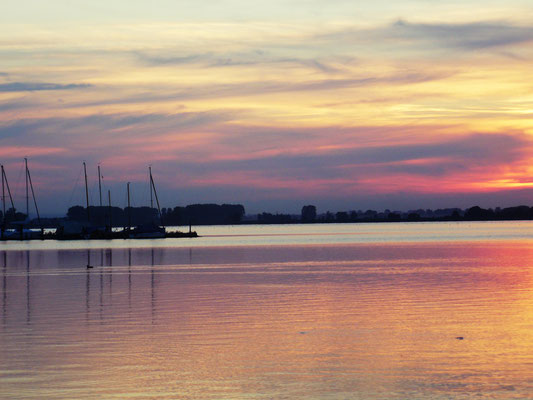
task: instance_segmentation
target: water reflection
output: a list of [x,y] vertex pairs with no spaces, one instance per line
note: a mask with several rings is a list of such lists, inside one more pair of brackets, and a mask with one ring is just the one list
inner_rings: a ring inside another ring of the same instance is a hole
[[89,320],[90,312],[90,299],[91,291],[90,293],[91,278],[90,271],[87,267],[86,276],[86,303],[86,322],[90,321]]
[[132,282],[131,263],[131,249],[132,248],[128,249],[128,308],[131,309],[131,300]]
[[151,266],[150,270],[151,286],[151,320],[152,324],[154,323],[155,303],[155,282],[154,267],[155,263],[154,254],[154,250],[152,247],[151,252]]
[[4,325],[6,323],[7,311],[7,253],[3,251],[2,255],[3,263],[3,269],[2,267],[3,275],[3,292],[2,299],[3,297],[2,310],[2,320]]
[[286,246],[218,248],[199,248],[191,249],[162,248],[132,249],[115,248],[65,251],[0,252],[2,263],[2,329],[0,333],[0,398],[108,398],[112,397],[177,398],[369,398],[529,398],[532,377],[529,355],[533,353],[533,332],[530,321],[533,314],[533,247],[527,243],[490,243],[459,244]]
[[31,318],[31,289],[30,268],[30,251],[26,251],[26,306],[26,321],[29,325]]

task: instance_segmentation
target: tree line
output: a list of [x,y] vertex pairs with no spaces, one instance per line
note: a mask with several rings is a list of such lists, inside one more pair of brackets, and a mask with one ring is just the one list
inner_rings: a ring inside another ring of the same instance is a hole
[[[245,215],[245,206],[238,204],[194,204],[183,207],[163,208],[160,214],[157,209],[148,207],[127,207],[123,209],[119,207],[93,206],[86,208],[78,205],[69,208],[66,217],[60,218],[41,218],[42,227],[58,227],[65,221],[73,221],[83,224],[89,223],[98,226],[132,226],[156,224],[161,225],[221,225],[247,223],[270,224],[312,223],[389,222],[442,221],[477,221],[500,220],[533,220],[533,208],[525,205],[505,208],[483,208],[476,206],[466,209],[455,208],[410,210],[406,212],[386,210],[382,211],[370,210],[358,210],[318,213],[315,205],[307,205],[302,208],[300,214],[269,213],[265,212],[254,215]],[[0,209],[0,227],[5,229],[20,226],[20,222],[26,220],[26,214],[8,208],[4,216]],[[25,226],[40,227],[36,219],[25,223]]]
[[424,209],[410,210],[406,212],[389,210],[379,211],[369,209],[365,211],[361,210],[342,211],[334,212],[328,211],[319,215],[315,205],[307,205],[302,208],[300,215],[278,213],[274,214],[264,212],[257,215],[256,221],[248,221],[267,224],[292,223],[333,223],[368,222],[405,222],[428,221],[477,221],[500,220],[529,220],[533,219],[533,207],[523,206],[519,206],[503,208],[498,207],[485,209],[478,206],[474,206],[464,210],[459,208],[429,209]]

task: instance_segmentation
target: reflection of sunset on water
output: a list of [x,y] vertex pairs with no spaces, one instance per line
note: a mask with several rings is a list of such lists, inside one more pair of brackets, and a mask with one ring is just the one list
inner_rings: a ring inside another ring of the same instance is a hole
[[[533,340],[531,327],[533,254],[529,241],[505,241],[473,242],[391,243],[177,248],[117,248],[82,250],[0,251],[0,268],[4,285],[0,336],[3,352],[0,397],[11,397],[15,393],[34,399],[37,387],[40,398],[85,398],[121,396],[152,398],[242,398],[254,395],[273,397],[428,398],[468,398],[479,393],[480,397],[512,398],[529,396],[531,375],[528,360]],[[81,267],[89,261],[95,266],[91,271]]]

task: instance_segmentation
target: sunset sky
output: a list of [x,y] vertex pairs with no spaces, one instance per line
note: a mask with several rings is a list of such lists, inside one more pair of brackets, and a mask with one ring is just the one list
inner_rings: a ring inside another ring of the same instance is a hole
[[45,214],[63,214],[70,205],[83,204],[82,161],[88,162],[91,203],[97,205],[97,163],[101,164],[105,189],[111,189],[114,205],[124,206],[126,182],[131,181],[135,206],[148,205],[147,165],[151,164],[163,207],[196,203],[242,203],[248,212],[299,212],[303,204],[316,204],[319,212],[358,209],[403,209],[448,207],[533,205],[533,5],[531,0],[465,0],[457,1],[411,0],[358,2],[346,0],[274,0],[263,2],[238,0],[154,1],[4,0],[0,17],[0,157],[16,196],[17,208],[23,210],[23,157],[28,156],[38,202]]

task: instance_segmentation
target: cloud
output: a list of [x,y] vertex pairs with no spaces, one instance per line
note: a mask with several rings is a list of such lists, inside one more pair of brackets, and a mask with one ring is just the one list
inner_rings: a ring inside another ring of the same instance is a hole
[[407,71],[383,76],[368,76],[357,78],[318,79],[299,82],[285,81],[279,79],[226,84],[215,83],[206,85],[191,86],[179,88],[157,87],[146,93],[108,99],[99,99],[95,101],[71,102],[68,106],[73,107],[102,106],[113,104],[133,104],[166,101],[181,101],[207,99],[221,99],[230,97],[253,96],[261,96],[267,94],[282,93],[315,92],[363,87],[369,87],[375,85],[407,85],[441,80],[453,75],[453,72],[417,72]]
[[174,56],[170,55],[171,51],[145,52],[134,52],[133,54],[144,64],[153,67],[172,65],[200,64],[206,68],[212,68],[246,66],[254,66],[284,64],[300,65],[315,70],[325,73],[338,73],[339,69],[331,65],[331,62],[353,63],[353,58],[349,57],[330,57],[326,60],[316,57],[288,57],[272,54],[267,52],[250,49],[250,50],[237,53],[222,53],[212,52]]
[[315,38],[323,42],[344,45],[356,44],[364,47],[370,44],[374,49],[387,48],[392,45],[396,48],[431,49],[454,49],[466,51],[498,48],[527,43],[533,41],[533,28],[526,26],[520,26],[502,22],[481,22],[457,24],[431,23],[413,23],[403,20],[399,20],[387,26],[367,29],[360,29],[351,27],[340,30],[318,34]]
[[25,100],[14,100],[16,101],[12,101],[0,102],[0,112],[5,111],[21,110],[31,108],[36,106],[36,103],[27,101]]
[[144,145],[156,143],[158,136],[165,132],[172,132],[176,134],[206,127],[216,122],[226,121],[231,115],[220,112],[182,112],[174,114],[97,114],[80,117],[27,118],[0,124],[0,144],[4,146],[10,145],[15,146],[24,143],[31,143],[37,146],[68,146],[73,153],[94,152],[100,152],[103,156],[107,151],[114,152],[119,150],[117,146],[124,148],[131,146],[135,147],[135,151],[142,152]]
[[67,149],[59,147],[41,147],[19,146],[2,146],[0,149],[0,156],[3,159],[19,159],[25,157],[33,157],[53,154],[62,153],[67,151]]
[[83,89],[88,88],[93,86],[89,84],[65,84],[43,83],[21,82],[14,82],[12,83],[8,83],[0,84],[0,92],[11,92],[34,91],[45,91],[62,90]]
[[[472,134],[424,144],[356,145],[352,148],[341,148],[326,152],[309,150],[307,154],[293,154],[288,147],[286,152],[277,152],[272,155],[260,153],[257,158],[250,158],[243,154],[243,159],[217,160],[202,159],[201,164],[193,163],[183,167],[189,171],[225,171],[230,181],[234,173],[245,171],[258,173],[257,179],[277,177],[281,180],[300,180],[309,184],[315,180],[328,179],[347,179],[354,182],[369,176],[388,177],[399,175],[418,176],[426,180],[456,174],[465,174],[494,171],[522,161],[527,158],[532,148],[532,142],[525,137],[502,133],[500,134]],[[288,131],[285,138],[288,146],[299,146],[290,140],[291,136]],[[305,137],[299,137],[298,141],[305,140]],[[243,182],[243,184],[253,184],[253,182]]]
[[175,65],[195,63],[204,60],[211,58],[209,54],[194,54],[182,56],[153,55],[141,52],[134,52],[135,55],[144,63],[151,66],[157,66],[171,64]]
[[533,28],[529,27],[516,26],[503,23],[492,23],[486,22],[462,24],[414,24],[399,20],[389,28],[390,32],[395,36],[402,38],[412,39],[431,40],[446,47],[459,48],[467,50],[481,49],[505,46],[533,41]]

